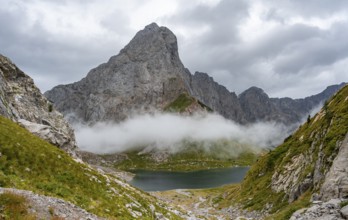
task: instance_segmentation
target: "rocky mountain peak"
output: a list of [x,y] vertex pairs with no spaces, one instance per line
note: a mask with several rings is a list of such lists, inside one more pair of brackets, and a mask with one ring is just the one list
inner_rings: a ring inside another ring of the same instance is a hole
[[159,27],[157,23],[154,22],[145,26],[144,30],[148,30],[151,31],[159,29]]
[[270,121],[272,120],[279,121],[280,119],[278,112],[276,108],[271,101],[267,94],[261,89],[257,87],[252,87],[240,94],[238,98],[242,108],[246,116],[251,122],[262,121]]
[[7,79],[11,79],[13,80],[20,77],[25,77],[25,74],[14,65],[10,59],[6,57],[1,54],[0,55],[0,68],[2,72]]
[[175,60],[179,59],[178,54],[178,49],[176,36],[169,29],[165,27],[159,27],[155,22],[146,26],[143,30],[139,31],[125,48],[120,52],[125,54],[133,61],[144,61],[150,57],[161,56],[168,56],[169,59]]
[[268,99],[268,95],[263,91],[264,90],[260,88],[255,86],[253,86],[251,87],[240,94],[239,97],[256,96],[260,96],[267,97]]
[[132,114],[137,114],[154,112],[160,110],[175,100],[182,94],[189,94],[189,86],[188,86],[190,74],[185,68],[181,62],[178,53],[177,39],[173,33],[166,27],[160,27],[156,24],[152,23],[137,33],[131,41],[121,50],[119,54],[111,57],[109,61],[91,70],[85,78],[78,82],[73,84],[62,86],[58,86],[45,93],[46,97],[54,102],[56,108],[66,115],[72,115],[71,121],[77,120],[91,124],[100,121],[119,121],[128,117]]

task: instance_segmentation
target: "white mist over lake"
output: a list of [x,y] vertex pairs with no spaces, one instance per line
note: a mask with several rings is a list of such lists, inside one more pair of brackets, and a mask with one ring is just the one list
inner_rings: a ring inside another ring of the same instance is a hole
[[[75,125],[77,144],[83,150],[95,153],[106,154],[117,153],[142,147],[146,147],[150,150],[167,150],[173,152],[180,151],[182,143],[193,142],[203,143],[200,146],[206,150],[210,147],[209,143],[219,142],[220,141],[237,143],[241,146],[245,145],[252,146],[253,149],[261,149],[279,145],[289,133],[289,129],[282,125],[274,123],[257,123],[250,125],[240,125],[215,114],[211,114],[187,116],[165,113],[159,113],[152,115],[141,115],[132,117],[122,122],[114,124],[110,123],[98,123],[92,126]],[[234,149],[235,144],[228,147]]]

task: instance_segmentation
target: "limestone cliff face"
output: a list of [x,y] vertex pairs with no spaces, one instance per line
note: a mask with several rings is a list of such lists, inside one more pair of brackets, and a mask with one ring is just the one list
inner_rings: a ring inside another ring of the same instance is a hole
[[179,58],[176,37],[170,30],[164,27],[160,27],[153,23],[145,27],[145,29],[138,32],[128,45],[116,56],[111,57],[109,61],[91,70],[85,78],[74,84],[58,86],[45,93],[46,97],[54,102],[57,109],[67,115],[73,112],[73,116],[85,122],[92,123],[99,121],[119,121],[125,119],[133,113],[155,112],[162,109],[168,104],[173,101],[182,93],[189,93],[186,78],[190,75],[182,64]]
[[50,102],[43,96],[38,88],[34,84],[33,80],[23,72],[7,58],[1,55],[0,56],[0,114],[19,123],[38,136],[47,140],[53,144],[73,154],[74,150],[76,147],[74,133],[72,129],[60,113],[55,110]]

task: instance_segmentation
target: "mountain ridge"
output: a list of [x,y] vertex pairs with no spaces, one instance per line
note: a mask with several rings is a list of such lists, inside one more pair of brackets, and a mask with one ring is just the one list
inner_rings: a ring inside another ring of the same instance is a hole
[[[100,121],[113,121],[118,122],[125,119],[133,114],[151,113],[161,111],[181,95],[188,94],[219,114],[240,124],[245,124],[263,121],[274,121],[286,124],[298,123],[315,107],[329,97],[317,96],[301,100],[294,109],[292,105],[298,101],[286,99],[269,98],[262,90],[255,87],[253,93],[248,89],[238,96],[216,82],[207,73],[197,72],[192,75],[188,69],[184,67],[179,56],[176,36],[167,27],[160,27],[153,22],[137,33],[129,43],[121,50],[119,54],[111,57],[108,61],[94,68],[80,81],[70,84],[57,86],[46,92],[45,96],[54,103],[54,106],[73,122],[79,121],[85,123],[93,124]],[[342,85],[335,85],[328,96],[333,95]]]

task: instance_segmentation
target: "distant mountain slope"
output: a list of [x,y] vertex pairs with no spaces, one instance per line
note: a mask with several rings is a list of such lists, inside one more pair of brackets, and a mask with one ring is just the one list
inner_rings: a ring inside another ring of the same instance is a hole
[[[245,208],[260,210],[274,214],[274,217],[269,219],[289,219],[292,213],[297,209],[310,205],[310,201],[314,201],[314,206],[309,212],[317,212],[311,217],[318,218],[323,215],[328,215],[326,219],[339,219],[339,203],[348,200],[348,124],[348,86],[345,86],[326,103],[319,113],[318,113],[309,121],[301,126],[294,134],[289,137],[279,146],[259,159],[257,163],[251,168],[241,185],[240,189],[231,191],[229,198],[243,204]],[[332,213],[320,206],[315,204],[323,204],[328,201],[327,205],[331,206]],[[321,199],[324,202],[316,202]],[[300,220],[300,212],[298,215]]]
[[192,96],[196,98],[216,112],[227,118],[243,124],[247,123],[248,121],[245,116],[245,114],[239,101],[237,95],[233,92],[228,91],[224,86],[220,85],[211,77],[205,73],[197,72],[190,77],[190,84],[191,92]]
[[200,72],[196,72],[191,78],[190,83],[191,86],[192,96],[196,98],[215,111],[227,118],[243,124],[251,123],[261,121],[274,121],[286,124],[291,124],[299,122],[310,113],[313,108],[317,107],[334,94],[345,85],[345,83],[329,86],[322,92],[316,95],[310,96],[303,99],[279,98],[271,98],[261,89],[256,87],[252,87],[244,91],[238,96],[233,92],[229,92],[225,87],[215,82],[213,78],[208,76],[208,74]]
[[[331,87],[320,94],[300,100],[295,100],[287,98],[279,99],[270,98],[261,89],[254,87],[247,90],[238,96],[217,83],[205,73],[197,72],[193,75],[185,68],[179,57],[176,36],[167,27],[160,27],[153,22],[137,33],[127,46],[117,55],[110,58],[108,62],[100,65],[89,72],[86,77],[78,82],[66,85],[60,85],[45,93],[46,97],[53,102],[55,107],[72,121],[79,120],[91,124],[100,121],[120,121],[133,114],[140,113],[147,113],[165,110],[167,106],[184,94],[192,96],[204,105],[228,119],[244,124],[260,121],[274,121],[288,124],[297,123],[309,113],[309,111],[335,93],[343,84]],[[202,110],[198,105],[194,110]]]
[[109,219],[151,219],[155,218],[180,219],[179,217],[167,210],[167,206],[139,190],[134,188],[112,175],[108,175],[101,171],[97,171],[89,166],[73,159],[64,152],[41,139],[33,135],[23,128],[11,121],[0,116],[0,187],[23,189],[32,191],[39,194],[61,198],[99,216]]
[[339,90],[347,84],[345,83],[340,83],[342,84],[332,85],[327,87],[326,89],[319,93],[302,99],[279,98],[271,98],[271,101],[277,109],[278,109],[283,113],[287,114],[289,118],[292,118],[289,120],[296,120],[298,121],[304,118],[302,117],[307,114],[308,115],[311,110],[321,104],[325,104],[323,103],[330,98]]
[[63,149],[73,154],[76,147],[74,132],[62,115],[54,109],[52,104],[42,95],[40,91],[35,85],[32,79],[22,71],[6,57],[0,54],[0,114],[15,121],[20,123],[25,127],[38,136]]

